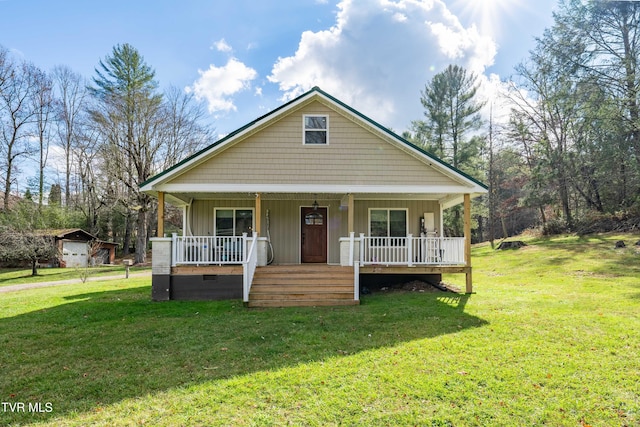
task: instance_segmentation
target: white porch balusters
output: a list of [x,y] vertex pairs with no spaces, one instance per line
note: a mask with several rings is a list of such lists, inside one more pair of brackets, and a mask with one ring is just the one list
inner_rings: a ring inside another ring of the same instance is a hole
[[173,233],[172,240],[173,266],[182,265],[213,265],[240,264],[245,261],[245,252],[246,250],[245,237],[241,236],[179,236]]
[[412,234],[408,234],[407,239],[407,246],[406,244],[407,252],[407,264],[409,267],[413,266],[413,236]]
[[465,265],[465,237],[429,237],[425,236],[415,237],[410,234],[406,237],[370,237],[360,234],[360,266],[375,265],[422,266],[440,266]]

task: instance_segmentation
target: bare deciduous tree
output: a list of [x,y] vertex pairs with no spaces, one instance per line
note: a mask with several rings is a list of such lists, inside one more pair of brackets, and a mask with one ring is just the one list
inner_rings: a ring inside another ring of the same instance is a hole
[[18,164],[21,159],[34,153],[33,148],[30,143],[29,138],[30,127],[36,120],[36,112],[31,101],[37,86],[36,76],[39,71],[36,67],[25,62],[15,63],[9,56],[6,50],[0,50],[0,169],[3,173],[2,177],[4,198],[3,210],[8,210],[11,190]]
[[35,120],[35,135],[39,145],[38,152],[39,152],[38,195],[38,208],[42,209],[44,194],[45,170],[47,163],[49,151],[51,124],[55,104],[53,90],[53,83],[50,77],[45,73],[38,69],[34,69],[33,74],[33,92],[31,98],[31,102]]
[[[57,92],[58,102],[57,127],[58,135],[58,141],[65,154],[65,164],[64,203],[68,208],[71,204],[71,174],[72,174],[74,147],[80,143],[83,123],[83,114],[87,107],[87,95],[86,86],[82,77],[66,66],[56,66],[53,71],[53,78]],[[83,161],[80,157],[78,160]]]

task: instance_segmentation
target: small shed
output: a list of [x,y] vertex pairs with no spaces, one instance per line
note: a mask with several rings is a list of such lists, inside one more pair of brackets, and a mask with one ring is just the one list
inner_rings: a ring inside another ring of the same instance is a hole
[[109,242],[100,240],[97,240],[97,246],[94,250],[92,257],[95,264],[115,264],[115,255],[117,244],[113,242]]
[[85,267],[90,264],[113,264],[115,260],[115,251],[117,244],[112,242],[103,241],[82,229],[64,229],[60,230],[49,230],[48,234],[54,236],[59,255],[59,263],[60,267]]

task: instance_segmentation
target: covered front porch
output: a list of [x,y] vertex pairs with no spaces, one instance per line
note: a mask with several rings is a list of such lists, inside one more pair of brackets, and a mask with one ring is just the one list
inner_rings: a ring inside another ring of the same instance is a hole
[[[350,236],[340,238],[340,264],[351,266],[357,263],[361,266],[444,266],[467,265],[465,257],[465,237],[456,237],[414,236],[410,234],[405,237],[372,237],[361,233],[357,238],[353,231]],[[249,258],[248,250],[255,239],[259,267],[270,264],[269,243],[268,238],[261,238],[258,233],[250,238],[245,232],[242,236],[182,236],[174,233],[171,238],[171,266],[241,265]]]
[[[442,237],[442,211],[448,204],[427,195],[394,195],[311,193],[296,194],[268,193],[231,194],[218,194],[196,198],[189,195],[170,195],[174,204],[176,200],[189,201],[183,204],[183,231],[164,238],[163,214],[159,214],[158,230],[160,237],[153,239],[154,288],[163,292],[154,292],[154,299],[216,299],[215,294],[204,289],[218,287],[222,292],[219,298],[238,297],[250,305],[255,274],[266,267],[299,265],[304,266],[321,265],[350,268],[351,301],[358,302],[361,275],[419,275],[466,274],[466,292],[473,292],[470,256],[470,194],[463,195],[465,227],[465,237]],[[163,212],[167,195],[159,193],[159,212]],[[315,284],[327,272],[319,270],[306,276],[315,276]],[[192,293],[179,291],[190,287],[194,288]],[[340,280],[344,283],[344,270]]]

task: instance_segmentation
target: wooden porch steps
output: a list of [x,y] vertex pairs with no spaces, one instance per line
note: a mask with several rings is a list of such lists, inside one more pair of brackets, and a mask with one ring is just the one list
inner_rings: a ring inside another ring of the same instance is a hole
[[305,264],[301,265],[257,267],[249,297],[248,307],[281,307],[304,306],[327,306],[358,305],[359,301],[354,300],[354,272],[353,267],[334,266],[322,264]]

